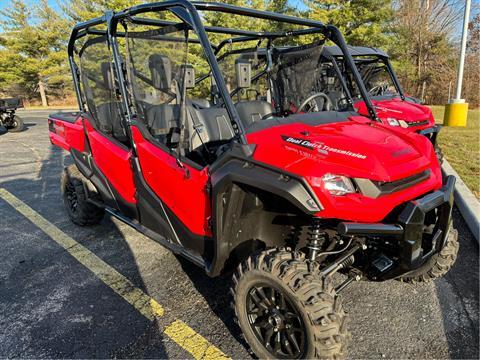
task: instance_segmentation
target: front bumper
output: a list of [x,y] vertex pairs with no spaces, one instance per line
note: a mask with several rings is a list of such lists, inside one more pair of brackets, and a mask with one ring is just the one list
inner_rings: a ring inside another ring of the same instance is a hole
[[[456,177],[448,176],[442,189],[427,195],[419,199],[407,203],[399,215],[396,222],[392,224],[382,224],[340,223],[338,229],[339,235],[371,238],[376,239],[375,245],[372,250],[367,250],[364,257],[365,269],[374,280],[385,280],[405,275],[419,268],[434,255],[444,247],[450,224],[453,205],[453,195]],[[394,241],[382,241],[385,237]],[[430,221],[433,216],[435,221]],[[386,243],[390,245],[381,246]]]

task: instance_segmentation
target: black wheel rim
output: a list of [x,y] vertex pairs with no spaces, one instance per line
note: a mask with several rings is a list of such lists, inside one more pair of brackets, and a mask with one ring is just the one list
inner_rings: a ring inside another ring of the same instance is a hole
[[247,296],[247,315],[250,326],[257,338],[271,355],[276,358],[285,359],[300,358],[305,354],[306,346],[306,330],[302,319],[289,297],[282,291],[270,285],[263,284],[259,284],[250,289]]
[[66,184],[65,189],[65,198],[69,209],[73,214],[76,213],[78,206],[78,198],[76,193],[75,188],[72,183],[69,180]]

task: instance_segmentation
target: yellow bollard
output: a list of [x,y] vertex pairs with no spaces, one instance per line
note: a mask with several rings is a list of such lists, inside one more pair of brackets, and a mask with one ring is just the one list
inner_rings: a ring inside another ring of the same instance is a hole
[[468,103],[463,102],[455,102],[457,103],[452,103],[445,105],[445,109],[443,125],[446,126],[451,126],[464,127],[467,125]]

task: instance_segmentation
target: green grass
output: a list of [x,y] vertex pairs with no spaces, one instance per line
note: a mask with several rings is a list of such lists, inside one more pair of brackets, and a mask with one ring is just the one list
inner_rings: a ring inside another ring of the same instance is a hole
[[[466,184],[472,191],[476,197],[480,199],[480,109],[468,110],[467,127],[443,127],[440,133],[438,141],[446,158],[458,173]],[[443,124],[444,106],[431,106],[437,124]]]

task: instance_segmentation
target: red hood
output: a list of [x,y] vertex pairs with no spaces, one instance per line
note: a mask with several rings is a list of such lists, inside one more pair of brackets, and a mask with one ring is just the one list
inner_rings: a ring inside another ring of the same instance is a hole
[[248,135],[249,142],[258,144],[254,155],[255,159],[300,175],[306,174],[316,177],[320,177],[327,173],[333,173],[347,176],[388,182],[407,177],[424,170],[430,166],[432,149],[427,140],[415,134],[402,134],[370,122],[367,124],[356,121],[364,118],[357,117],[350,121],[318,126],[311,126],[299,123],[273,127]]
[[[431,109],[426,106],[419,104],[401,100],[400,98],[391,98],[393,99],[376,100],[372,99],[372,103],[376,108],[378,117],[388,126],[387,118],[392,118],[398,120],[403,120],[408,124],[421,122],[417,125],[410,125],[416,131],[436,125]],[[364,101],[355,103],[355,107],[359,113],[365,116],[369,116]]]

